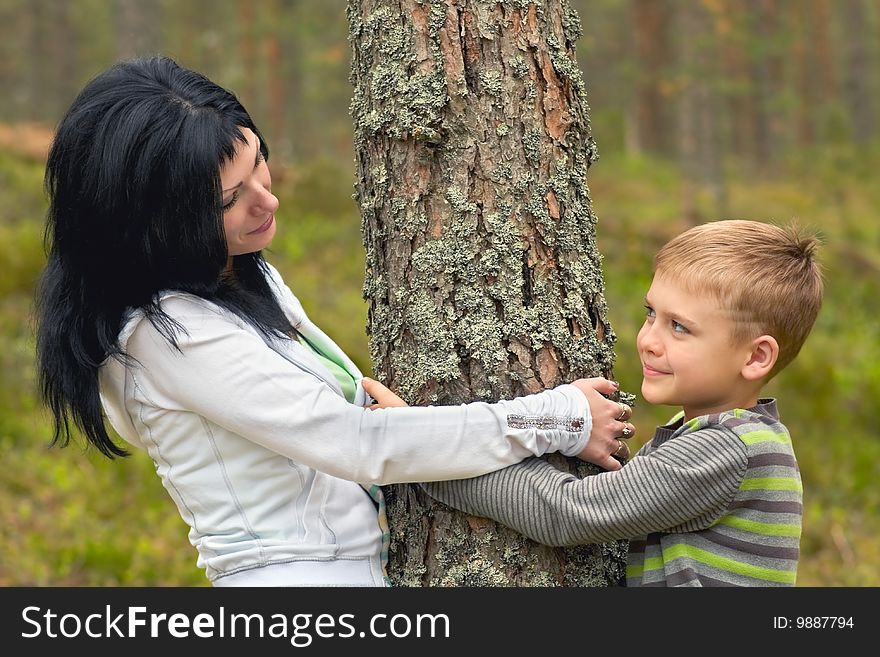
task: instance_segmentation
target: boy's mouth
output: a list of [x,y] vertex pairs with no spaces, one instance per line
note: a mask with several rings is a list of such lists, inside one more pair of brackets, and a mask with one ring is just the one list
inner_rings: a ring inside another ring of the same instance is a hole
[[655,368],[643,362],[643,375],[647,377],[656,376],[661,376],[668,375],[669,372],[662,371]]

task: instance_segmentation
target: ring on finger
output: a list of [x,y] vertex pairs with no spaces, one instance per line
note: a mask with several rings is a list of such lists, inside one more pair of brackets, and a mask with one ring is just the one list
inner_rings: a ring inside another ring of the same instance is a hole
[[[629,454],[629,449],[626,443],[619,439],[617,439],[619,444],[618,448],[613,454],[613,456],[620,457],[625,457]],[[622,450],[623,454],[620,454]]]
[[622,433],[622,437],[625,438],[629,438],[633,433],[633,432],[628,426],[624,426]]
[[625,419],[630,409],[628,405],[622,402],[618,402],[621,407],[621,411],[619,415],[615,418],[617,421],[621,421]]

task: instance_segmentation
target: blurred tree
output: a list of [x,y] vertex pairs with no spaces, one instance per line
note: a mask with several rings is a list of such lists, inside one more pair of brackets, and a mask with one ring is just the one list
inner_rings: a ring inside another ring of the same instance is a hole
[[[700,173],[697,155],[698,144],[696,115],[698,110],[697,88],[691,73],[684,73],[682,87],[678,97],[678,155],[680,160],[682,173],[681,203],[683,216],[688,223],[695,225],[701,221],[697,207],[697,190]],[[689,4],[678,7],[677,16],[678,20],[677,31],[682,34],[696,34],[698,19],[695,14],[696,9]],[[686,71],[695,66],[697,55],[692,39],[686,38],[679,41],[677,55],[679,67]]]
[[266,86],[268,110],[267,114],[269,127],[273,140],[281,144],[287,144],[286,127],[284,119],[284,100],[285,94],[283,62],[281,52],[280,29],[282,25],[281,9],[278,0],[268,0],[264,4],[264,18],[266,29],[263,43],[266,75]]
[[663,87],[670,85],[667,68],[670,63],[670,53],[668,27],[670,16],[670,6],[668,0],[630,0],[631,17],[633,28],[633,44],[636,54],[638,79],[635,97],[634,120],[630,124],[632,131],[626,140],[631,152],[670,153],[673,145],[670,132],[664,128],[668,123],[668,93],[664,94]]
[[129,58],[140,55],[149,55],[161,52],[162,46],[162,5],[161,0],[115,0],[113,5],[115,22],[115,34],[117,42],[117,52],[119,58]]
[[258,107],[258,96],[257,89],[258,85],[256,51],[254,42],[255,24],[254,14],[255,6],[251,0],[238,0],[239,53],[239,59],[244,72],[241,87],[242,96],[246,99],[252,111],[256,111]]
[[795,30],[793,57],[797,68],[797,79],[796,84],[798,95],[796,115],[797,142],[801,145],[810,145],[814,143],[816,137],[815,128],[815,118],[816,110],[820,103],[820,87],[815,81],[813,50],[811,48],[812,42],[810,30],[814,20],[811,10],[810,3],[805,0],[793,4],[791,11],[794,15],[792,20]]
[[[736,117],[736,139],[730,139],[731,128],[727,132],[729,147],[732,152],[741,157],[748,157],[754,148],[753,144],[756,118],[754,109],[755,95],[751,93],[750,67],[745,45],[749,26],[747,17],[753,12],[742,10],[742,4],[736,0],[722,0],[730,25],[728,33],[721,43],[722,69],[727,81],[722,90],[722,96],[725,103],[724,114]],[[761,0],[750,0],[750,9]]]
[[[339,42],[327,33],[326,25],[322,25],[320,16],[316,17],[317,7],[299,0],[282,0],[282,7],[287,26],[280,35],[286,72],[285,79],[285,118],[287,142],[284,146],[286,155],[291,162],[304,163],[313,159],[316,153],[311,147],[321,134],[316,128],[319,124],[315,117],[317,113],[313,103],[309,101],[307,90],[311,76],[316,74],[309,58],[315,38],[320,36],[334,43]],[[335,77],[345,79],[347,72],[343,65]],[[347,102],[341,99],[340,105],[343,110],[347,107]],[[344,14],[341,8],[335,7],[336,14]],[[346,116],[344,124],[351,124]],[[332,77],[324,74],[324,78]]]
[[717,58],[717,35],[712,34],[717,27],[717,21],[713,22],[712,6],[687,2],[675,4],[676,32],[690,37],[678,40],[677,65],[680,84],[678,96],[678,152],[682,174],[682,217],[688,224],[695,225],[705,220],[698,207],[698,194],[702,186],[708,186],[712,193],[715,206],[712,211],[715,216],[724,216],[726,212],[726,186],[721,165],[720,128],[718,121],[718,93],[712,81],[717,79],[714,68]]
[[77,41],[73,30],[69,3],[37,1],[25,5],[22,9],[21,23],[25,31],[25,57],[19,59],[24,72],[25,101],[24,112],[28,120],[51,121],[72,100],[76,92]]
[[774,157],[776,137],[771,127],[769,103],[775,85],[780,83],[778,58],[772,55],[772,43],[776,40],[777,14],[775,0],[750,0],[746,14],[750,17],[749,26],[749,37],[754,45],[749,54],[749,77],[750,81],[749,108],[753,159],[762,169],[766,169]]
[[851,117],[855,141],[859,144],[867,144],[872,140],[875,128],[875,105],[871,87],[872,71],[869,48],[870,35],[867,8],[863,0],[850,0],[837,6],[842,10],[848,41],[847,62],[844,86],[845,96]]
[[[600,260],[586,175],[597,154],[588,119],[585,85],[575,60],[574,42],[580,35],[580,19],[564,0],[533,3],[468,0],[428,3],[415,0],[350,0],[348,10],[353,59],[355,147],[358,167],[357,198],[361,208],[366,254],[365,296],[370,302],[368,334],[375,375],[412,404],[456,404],[474,400],[497,400],[549,388],[577,377],[611,372],[614,338],[607,320]],[[397,585],[610,585],[622,576],[622,545],[558,549],[542,546],[491,521],[467,516],[431,500],[415,486],[386,487],[392,534],[390,574]],[[558,456],[551,459],[558,466],[585,474],[596,470]]]
[[818,85],[819,96],[825,100],[837,97],[837,76],[835,70],[835,64],[829,35],[830,23],[830,16],[828,6],[828,0],[811,0],[810,23],[810,39],[815,49],[815,78]]

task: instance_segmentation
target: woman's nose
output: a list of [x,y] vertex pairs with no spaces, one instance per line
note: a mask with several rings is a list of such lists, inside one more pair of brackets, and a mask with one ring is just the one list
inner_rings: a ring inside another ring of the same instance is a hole
[[261,188],[258,203],[254,206],[255,214],[262,214],[268,212],[274,213],[279,208],[279,201],[277,197],[272,194],[270,190],[266,188]]

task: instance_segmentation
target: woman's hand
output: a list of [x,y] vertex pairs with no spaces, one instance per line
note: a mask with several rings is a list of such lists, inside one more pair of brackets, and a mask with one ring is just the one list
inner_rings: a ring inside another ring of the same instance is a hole
[[622,466],[618,458],[624,459],[629,456],[630,450],[625,441],[635,435],[635,427],[628,422],[632,415],[632,409],[627,404],[610,400],[603,396],[617,391],[617,384],[602,377],[575,380],[572,384],[584,393],[587,398],[592,419],[592,428],[588,444],[576,457],[608,470],[619,470]]
[[409,405],[406,402],[381,383],[370,378],[364,377],[361,382],[365,392],[377,402],[366,407],[371,410],[393,407],[404,407]]

